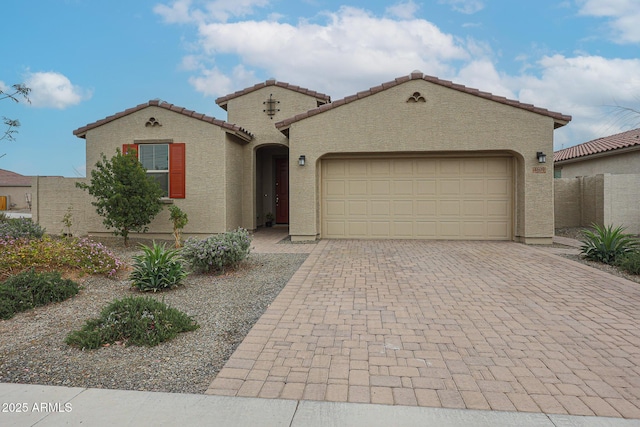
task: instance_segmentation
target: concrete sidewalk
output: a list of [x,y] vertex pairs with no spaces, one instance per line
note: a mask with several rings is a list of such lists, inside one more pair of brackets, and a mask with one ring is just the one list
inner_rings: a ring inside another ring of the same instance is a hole
[[4,427],[13,426],[151,426],[258,426],[309,427],[348,426],[387,427],[391,426],[486,427],[502,426],[571,427],[634,427],[640,425],[640,420],[586,416],[552,415],[534,413],[467,410],[349,403],[285,400],[116,390],[94,389],[0,383],[0,425]]

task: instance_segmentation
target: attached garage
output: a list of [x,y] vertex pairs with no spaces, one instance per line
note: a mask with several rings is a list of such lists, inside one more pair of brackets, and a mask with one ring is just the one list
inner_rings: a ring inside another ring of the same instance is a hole
[[338,158],[323,160],[321,170],[321,238],[371,238],[497,240],[512,240],[513,233],[513,157],[446,157],[412,156],[393,158]]
[[569,123],[569,116],[414,72],[409,76],[396,79],[276,123],[276,127],[289,139],[290,215],[291,241],[314,240],[320,238],[375,239],[481,240],[504,240],[535,244],[551,244],[553,235],[553,166],[545,164],[545,155],[553,152],[553,130]]

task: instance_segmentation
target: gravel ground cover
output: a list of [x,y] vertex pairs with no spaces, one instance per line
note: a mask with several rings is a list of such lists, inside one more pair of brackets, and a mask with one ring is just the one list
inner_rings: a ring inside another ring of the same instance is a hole
[[[84,287],[77,296],[66,301],[18,314],[12,319],[0,322],[0,382],[188,393],[204,393],[219,371],[253,325],[304,261],[307,254],[250,254],[237,270],[220,275],[191,274],[185,279],[184,286],[162,293],[143,293],[130,289],[126,270],[116,279],[91,276],[76,280]],[[80,328],[87,319],[97,317],[102,309],[112,300],[135,295],[147,295],[160,300],[194,317],[201,327],[195,331],[181,334],[176,338],[153,348],[115,345],[85,352],[68,346],[63,341],[69,332]],[[130,261],[132,255],[139,252],[134,241],[129,248],[124,248],[114,239],[101,239],[124,260]]]

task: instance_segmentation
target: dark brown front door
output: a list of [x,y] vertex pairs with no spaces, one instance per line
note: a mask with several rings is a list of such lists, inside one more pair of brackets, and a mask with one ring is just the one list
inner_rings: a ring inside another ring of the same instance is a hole
[[276,189],[276,223],[287,224],[289,223],[289,170],[288,159],[276,159],[276,177],[275,181]]

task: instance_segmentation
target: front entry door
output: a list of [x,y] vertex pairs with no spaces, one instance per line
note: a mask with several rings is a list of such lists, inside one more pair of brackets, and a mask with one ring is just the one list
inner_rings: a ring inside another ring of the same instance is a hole
[[276,223],[285,224],[289,224],[289,170],[288,159],[284,158],[280,159],[276,159],[276,177],[275,181],[276,189]]

